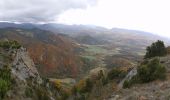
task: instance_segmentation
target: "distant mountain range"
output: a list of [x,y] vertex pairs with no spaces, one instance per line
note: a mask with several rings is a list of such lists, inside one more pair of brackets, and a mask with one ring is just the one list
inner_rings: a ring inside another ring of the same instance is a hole
[[[1,22],[0,24],[0,28],[14,28],[31,29],[37,28],[39,29],[53,32],[55,34],[65,34],[70,36],[76,39],[78,37],[80,39],[77,39],[80,42],[86,42],[89,40],[84,38],[89,38],[90,41],[88,42],[92,42],[90,39],[94,39],[93,43],[88,43],[90,44],[94,44],[95,40],[97,42],[96,44],[106,42],[107,43],[106,41],[111,41],[115,42],[117,40],[121,40],[134,38],[135,40],[140,39],[142,43],[143,41],[147,42],[154,41],[158,39],[165,40],[163,41],[170,42],[170,39],[163,37],[147,32],[142,31],[132,30],[117,28],[108,29],[106,28],[96,26],[80,25],[72,25],[56,24],[52,23],[46,24],[37,24],[27,23],[19,24],[13,23]],[[141,40],[144,39],[144,41]],[[81,39],[82,37],[82,41]]]

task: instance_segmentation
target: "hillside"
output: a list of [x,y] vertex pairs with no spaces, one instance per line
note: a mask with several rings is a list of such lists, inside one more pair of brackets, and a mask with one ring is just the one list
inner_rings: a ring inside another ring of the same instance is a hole
[[5,39],[12,40],[16,40],[27,48],[29,53],[31,57],[34,61],[38,69],[43,76],[54,77],[62,77],[60,76],[66,77],[68,76],[73,77],[77,77],[75,76],[79,73],[81,65],[81,61],[79,59],[76,55],[74,51],[76,47],[76,45],[68,38],[62,35],[55,35],[48,31],[45,31],[37,29],[26,29],[8,28],[2,28],[4,29],[0,29],[0,39],[3,40],[7,40]]
[[163,81],[159,80],[154,81],[149,83],[141,84],[137,84],[131,87],[132,88],[125,89],[121,89],[112,93],[112,95],[106,100],[157,100],[155,99],[162,100],[168,100],[170,96],[169,94],[170,90],[169,88],[170,80],[169,75],[170,75],[169,71],[170,73],[170,55],[169,55],[165,57],[160,57],[160,63],[161,61],[164,66],[165,66],[167,70],[166,74],[167,76],[166,80]]
[[[55,76],[60,77],[60,76],[67,77],[74,77],[83,73],[87,73],[92,69],[98,67],[104,67],[111,68],[115,66],[131,65],[131,63],[135,63],[141,60],[145,52],[145,48],[153,42],[157,40],[164,40],[166,44],[170,44],[169,39],[158,36],[151,33],[140,31],[123,29],[115,28],[111,29],[107,29],[102,27],[95,26],[81,25],[73,25],[53,24],[49,23],[45,24],[39,24],[25,23],[21,24],[9,23],[0,23],[1,33],[6,33],[3,37],[6,37],[20,41],[26,48],[27,46],[31,56],[34,60],[38,68],[42,74],[51,77]],[[11,32],[7,32],[8,29]],[[67,75],[64,74],[66,71]],[[44,67],[41,66],[42,63]],[[125,62],[127,63],[120,63]]]
[[[100,27],[76,25],[45,24],[28,24],[0,23],[0,41],[6,41],[2,46],[0,50],[0,68],[7,68],[3,66],[9,64],[10,66],[12,77],[16,82],[11,88],[6,88],[11,92],[7,92],[4,100],[9,100],[13,98],[21,100],[25,99],[32,100],[44,100],[41,98],[51,98],[48,100],[59,100],[57,99],[66,100],[104,100],[102,99],[111,100],[134,100],[144,98],[151,99],[159,99],[163,100],[169,97],[169,84],[169,76],[166,80],[162,81],[157,80],[146,84],[135,84],[131,87],[127,89],[123,89],[125,80],[130,80],[137,72],[137,67],[144,57],[146,50],[146,46],[159,39],[165,41],[165,46],[164,51],[168,51],[169,54],[169,47],[166,46],[170,44],[168,39],[160,37],[150,33],[140,31],[121,29],[115,28],[110,30]],[[160,63],[166,66],[167,71],[166,74],[169,75],[169,55],[161,58]],[[14,95],[15,90],[20,90],[15,93]],[[12,42],[8,41],[16,40]]]
[[40,76],[36,68],[34,63],[30,57],[29,56],[27,50],[15,41],[1,41],[0,44],[1,44],[0,49],[0,100],[54,100],[54,99],[56,95],[54,95],[54,91],[57,91],[52,89],[51,88],[52,85],[51,85]]

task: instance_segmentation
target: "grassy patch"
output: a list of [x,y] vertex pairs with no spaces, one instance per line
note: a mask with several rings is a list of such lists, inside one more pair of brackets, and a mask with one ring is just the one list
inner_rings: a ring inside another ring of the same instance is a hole
[[90,61],[96,60],[96,57],[88,55],[87,56],[83,55],[85,56],[80,56],[82,57],[89,60]]
[[88,52],[98,53],[96,54],[101,53],[107,53],[107,50],[99,46],[94,45],[89,45],[85,50]]

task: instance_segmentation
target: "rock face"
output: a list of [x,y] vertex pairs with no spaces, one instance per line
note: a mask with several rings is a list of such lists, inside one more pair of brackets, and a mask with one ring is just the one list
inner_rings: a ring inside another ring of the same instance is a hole
[[[0,57],[0,62],[3,62],[3,65],[8,65],[11,71],[11,77],[12,77],[10,89],[7,92],[3,100],[54,100],[54,96],[52,91],[50,88],[50,83],[43,81],[45,80],[41,78],[37,70],[33,61],[29,56],[27,51],[25,48],[21,47],[20,49],[16,49],[0,50],[0,53],[9,58],[8,62],[4,62],[6,61],[2,60],[6,58]],[[2,67],[3,69],[3,66],[0,67],[0,68]],[[0,49],[2,49],[1,47]]]
[[25,48],[21,48],[17,50],[15,56],[14,60],[12,64],[13,68],[12,66],[12,74],[16,76],[21,80],[26,81],[26,79],[30,78],[34,78],[37,79],[38,83],[42,83],[40,82],[42,81],[36,68],[34,63],[30,57],[29,57],[28,53]]
[[137,68],[135,66],[126,76],[119,84],[119,86],[118,84],[119,88],[122,88],[123,84],[125,80],[129,80],[134,76],[137,74]]

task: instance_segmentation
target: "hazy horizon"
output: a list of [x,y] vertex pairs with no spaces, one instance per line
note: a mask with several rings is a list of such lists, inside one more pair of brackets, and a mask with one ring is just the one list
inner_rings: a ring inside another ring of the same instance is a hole
[[137,30],[149,32],[165,37],[169,37],[170,39],[170,32],[169,28],[170,24],[170,12],[169,14],[170,5],[169,7],[170,1],[166,0],[110,0],[68,0],[70,1],[64,0],[47,0],[49,1],[43,0],[15,0],[15,2],[10,0],[0,0],[0,21],[19,22],[45,23],[58,23],[72,25],[92,25],[99,26],[107,28],[121,28],[133,30]]

